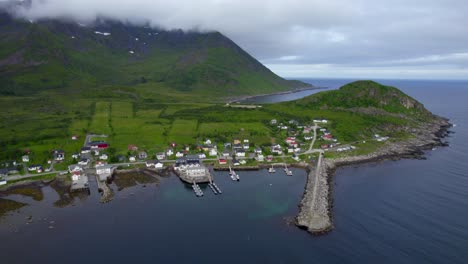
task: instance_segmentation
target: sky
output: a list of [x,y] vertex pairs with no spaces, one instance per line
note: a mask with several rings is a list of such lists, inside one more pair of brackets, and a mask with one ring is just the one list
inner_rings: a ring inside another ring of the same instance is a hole
[[209,31],[216,30],[226,35],[280,76],[287,77],[336,78],[388,78],[411,79],[468,79],[468,0],[462,0],[200,0],[34,0],[31,9],[19,11],[21,15],[33,19],[48,17],[58,18],[62,17],[73,18],[82,21],[92,20],[97,16],[104,16],[126,21],[149,21],[152,25],[169,29],[177,29]]

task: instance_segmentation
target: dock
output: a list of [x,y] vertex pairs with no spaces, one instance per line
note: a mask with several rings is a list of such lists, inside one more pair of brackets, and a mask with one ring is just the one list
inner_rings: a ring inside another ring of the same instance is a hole
[[78,180],[72,182],[72,184],[70,188],[71,193],[72,192],[89,191],[89,181],[88,176],[84,175],[81,175],[78,179]]
[[218,186],[214,183],[211,183],[208,185],[215,195],[222,194],[222,193]]
[[193,182],[192,187],[197,197],[200,197],[204,195],[204,194],[200,187],[197,183]]

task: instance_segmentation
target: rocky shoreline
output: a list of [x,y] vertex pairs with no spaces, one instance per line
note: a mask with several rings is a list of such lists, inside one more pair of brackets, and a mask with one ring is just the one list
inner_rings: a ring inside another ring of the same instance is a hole
[[[449,128],[452,126],[447,119],[439,117],[435,117],[433,121],[425,124],[413,131],[414,138],[399,142],[390,142],[385,146],[377,151],[367,155],[354,156],[334,159],[324,159],[322,167],[319,173],[316,178],[315,171],[311,167],[303,197],[299,205],[299,213],[296,217],[296,224],[299,228],[307,230],[311,234],[318,235],[326,233],[333,229],[333,218],[331,210],[333,201],[331,185],[331,180],[337,168],[356,164],[374,162],[386,160],[396,160],[409,158],[420,159],[424,159],[424,151],[429,150],[437,146],[447,146],[447,143],[442,141],[449,133]],[[313,191],[316,179],[317,178],[318,185],[315,192]]]

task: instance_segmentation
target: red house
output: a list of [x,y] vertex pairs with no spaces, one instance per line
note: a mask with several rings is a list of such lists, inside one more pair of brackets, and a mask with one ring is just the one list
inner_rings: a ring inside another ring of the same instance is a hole
[[225,159],[219,159],[219,164],[221,165],[223,165],[227,164],[227,160]]
[[131,151],[137,151],[138,149],[138,147],[134,145],[130,144],[129,146],[128,144],[128,150]]
[[98,149],[107,149],[108,148],[108,144],[106,143],[99,143],[98,145]]

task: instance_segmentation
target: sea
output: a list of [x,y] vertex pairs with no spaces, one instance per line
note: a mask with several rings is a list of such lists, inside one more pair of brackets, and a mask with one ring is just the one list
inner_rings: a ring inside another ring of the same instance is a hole
[[[43,187],[44,199],[40,201],[14,194],[7,198],[30,204],[0,219],[0,263],[24,263],[287,263],[468,263],[468,81],[376,80],[384,84],[394,86],[420,101],[433,113],[449,118],[454,125],[448,138],[449,147],[440,147],[426,153],[427,160],[387,161],[347,167],[338,169],[332,181],[334,229],[326,235],[314,236],[292,225],[306,182],[306,171],[293,168],[294,176],[289,177],[279,170],[273,174],[263,171],[241,171],[239,183],[232,181],[226,172],[214,172],[214,178],[223,193],[215,196],[208,187],[203,186],[205,196],[197,198],[190,187],[184,184],[175,176],[164,178],[157,184],[139,184],[119,190],[115,189],[116,195],[111,203],[99,204],[99,194],[92,182],[90,195],[75,199],[72,205],[61,207],[53,206],[60,196],[50,187]],[[280,96],[276,95],[255,98],[257,103],[268,103],[298,99],[318,91],[309,90]],[[304,79],[314,85],[334,89],[353,80]]]

